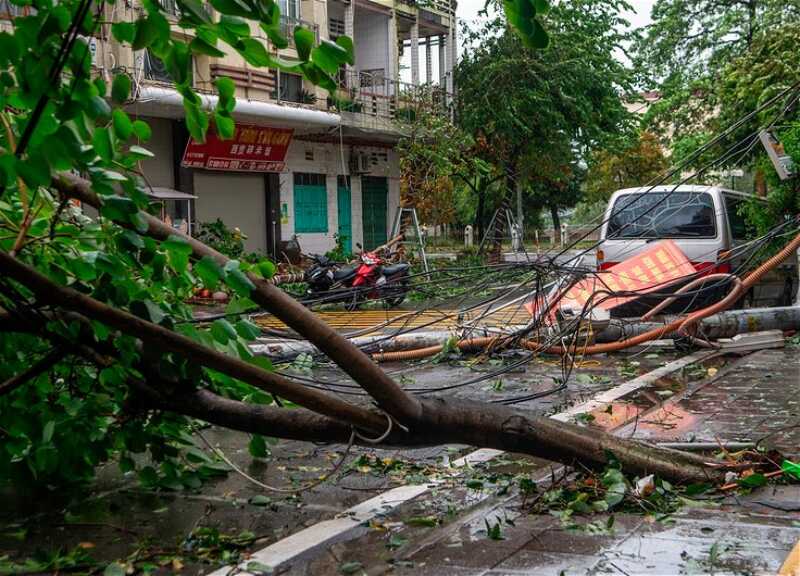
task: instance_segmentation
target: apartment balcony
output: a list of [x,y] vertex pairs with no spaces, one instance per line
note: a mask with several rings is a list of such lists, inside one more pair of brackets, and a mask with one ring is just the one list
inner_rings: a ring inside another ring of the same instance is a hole
[[415,86],[411,84],[364,72],[355,71],[347,72],[341,71],[338,78],[340,89],[338,93],[339,100],[338,106],[343,113],[352,115],[357,122],[375,127],[413,122],[421,113],[425,112],[450,117],[451,111],[452,97],[437,85]]

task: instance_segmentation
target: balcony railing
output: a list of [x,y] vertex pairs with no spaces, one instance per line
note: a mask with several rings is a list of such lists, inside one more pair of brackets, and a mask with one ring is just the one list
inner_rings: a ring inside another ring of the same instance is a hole
[[449,117],[453,98],[436,85],[415,86],[408,83],[387,79],[382,75],[356,71],[345,72],[341,71],[338,78],[340,88],[338,105],[342,111],[365,115],[387,120],[413,121],[422,111]]
[[314,31],[316,42],[319,43],[319,27],[317,24],[297,18],[283,14],[280,15],[280,23],[281,31],[288,40],[290,46],[294,46],[294,31],[297,26],[301,26]]

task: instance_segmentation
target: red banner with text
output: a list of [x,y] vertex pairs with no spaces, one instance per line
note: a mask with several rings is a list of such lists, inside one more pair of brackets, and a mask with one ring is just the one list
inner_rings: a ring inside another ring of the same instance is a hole
[[183,167],[202,168],[212,170],[249,172],[282,172],[285,168],[285,159],[293,133],[293,129],[246,125],[237,125],[234,137],[228,140],[221,140],[213,129],[208,132],[205,144],[189,139],[182,161]]

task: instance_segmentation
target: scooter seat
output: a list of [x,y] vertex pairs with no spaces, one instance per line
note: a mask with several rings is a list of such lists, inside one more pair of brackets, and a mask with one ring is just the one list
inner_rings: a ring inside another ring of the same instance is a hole
[[334,281],[338,281],[337,282],[345,280],[355,275],[357,268],[355,267],[345,267],[347,268],[342,268],[334,271]]
[[393,276],[406,271],[411,267],[408,263],[397,263],[383,268],[383,274],[386,276]]

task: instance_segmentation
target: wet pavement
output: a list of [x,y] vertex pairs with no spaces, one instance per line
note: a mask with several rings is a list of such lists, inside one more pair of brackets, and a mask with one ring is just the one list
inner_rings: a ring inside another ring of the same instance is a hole
[[[402,519],[426,509],[425,501],[413,502],[363,539],[334,547],[316,561],[292,567],[288,575],[337,574],[343,567],[358,566],[356,574],[440,575],[467,576],[607,574],[775,574],[800,539],[800,484],[764,486],[748,494],[718,495],[687,501],[683,507],[657,522],[651,515],[617,513],[609,530],[609,514],[596,514],[567,525],[551,514],[530,514],[521,497],[491,495],[478,506],[432,528],[409,528]],[[711,368],[710,376],[689,386],[655,408],[639,412],[635,422],[618,429],[617,434],[647,438],[653,441],[762,440],[797,461],[800,457],[800,350],[787,349],[758,352],[720,369]],[[550,473],[546,467],[529,473],[547,483]],[[490,527],[502,525],[498,540],[490,537]],[[426,503],[433,507],[435,496]]]
[[[27,557],[37,552],[82,548],[102,565],[113,560],[150,555],[162,565],[159,573],[207,574],[229,559],[264,547],[321,520],[335,517],[350,507],[394,486],[424,482],[434,476],[443,482],[431,491],[372,521],[360,539],[336,545],[317,558],[288,567],[288,574],[438,574],[498,576],[502,574],[628,574],[773,573],[800,537],[800,511],[791,507],[800,500],[798,485],[764,487],[750,495],[698,503],[671,515],[669,522],[651,522],[637,514],[615,514],[613,530],[597,529],[608,524],[605,514],[586,519],[599,532],[566,530],[554,516],[529,513],[513,489],[520,476],[546,483],[554,470],[544,461],[508,454],[466,470],[458,480],[447,462],[470,449],[456,446],[419,450],[388,451],[354,448],[338,479],[297,495],[266,491],[233,474],[193,492],[149,492],[137,486],[133,478],[121,476],[113,464],[101,473],[94,495],[31,500],[8,494],[0,496],[0,556]],[[798,453],[800,444],[800,351],[795,349],[758,352],[735,362],[719,358],[684,370],[624,399],[612,411],[596,410],[594,423],[611,426],[637,415],[636,426],[621,427],[620,433],[657,440],[756,440],[762,437],[788,455]],[[342,453],[341,448],[283,441],[272,445],[270,459],[255,462],[247,452],[248,435],[209,428],[202,434],[249,474],[264,483],[284,488],[313,480],[330,470]],[[551,414],[674,359],[679,354],[649,349],[580,363],[566,390],[519,406],[540,414]],[[475,385],[438,392],[491,401],[511,399],[553,387],[562,374],[560,364],[538,361]],[[517,357],[510,356],[501,363],[453,357],[440,362],[386,367],[404,386],[425,391],[510,367]],[[244,545],[209,546],[205,563],[197,559],[198,538],[188,536],[199,529],[211,529],[229,537],[248,531]],[[304,375],[340,383],[337,372],[318,365]],[[487,525],[502,524],[502,540],[488,538]],[[621,420],[608,421],[615,412]]]

